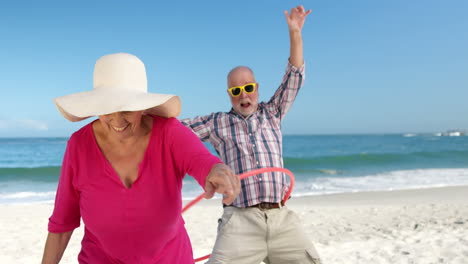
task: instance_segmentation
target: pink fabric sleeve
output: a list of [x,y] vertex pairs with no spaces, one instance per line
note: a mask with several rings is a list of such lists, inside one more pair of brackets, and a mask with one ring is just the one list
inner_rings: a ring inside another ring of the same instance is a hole
[[66,151],[64,155],[58,187],[55,200],[55,205],[53,213],[49,220],[48,227],[48,231],[54,233],[61,233],[71,231],[80,226],[79,194],[74,188],[73,183],[74,169],[72,165],[72,153],[74,150],[72,140],[73,136],[68,142]]
[[206,178],[214,164],[223,163],[219,158],[211,154],[196,135],[189,129],[182,124],[175,118],[171,118],[169,121],[169,125],[171,138],[171,150],[176,160],[176,166],[183,174],[187,173],[196,179],[199,184],[204,188]]

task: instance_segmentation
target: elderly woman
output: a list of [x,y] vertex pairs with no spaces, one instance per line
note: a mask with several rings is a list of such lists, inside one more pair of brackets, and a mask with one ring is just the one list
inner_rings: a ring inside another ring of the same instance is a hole
[[227,195],[224,202],[230,204],[239,192],[239,180],[227,166],[209,152],[194,134],[174,118],[180,111],[180,100],[176,95],[148,94],[145,67],[138,58],[130,54],[118,53],[102,57],[96,63],[94,73],[94,90],[56,98],[55,103],[64,117],[71,121],[78,121],[93,116],[99,117],[76,132],[69,139],[64,157],[53,213],[49,220],[48,228],[49,232],[44,250],[43,263],[59,263],[74,229],[79,227],[81,217],[86,227],[78,259],[80,263],[193,263],[192,249],[181,214],[181,192],[183,176],[190,173],[205,190],[207,198],[211,198],[215,191]]

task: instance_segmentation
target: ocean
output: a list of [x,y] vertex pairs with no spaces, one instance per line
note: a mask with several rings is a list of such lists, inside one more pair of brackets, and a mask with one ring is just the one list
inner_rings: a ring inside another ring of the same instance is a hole
[[[284,135],[283,146],[284,166],[295,174],[296,182],[292,196],[301,196],[366,191],[392,190],[464,185],[468,185],[468,136],[444,136],[428,134],[394,134],[390,135]],[[0,138],[0,203],[51,203],[54,199],[63,155],[68,138]],[[183,199],[192,199],[202,192],[201,187],[189,176],[184,180]],[[216,153],[210,145],[206,144],[210,151]]]

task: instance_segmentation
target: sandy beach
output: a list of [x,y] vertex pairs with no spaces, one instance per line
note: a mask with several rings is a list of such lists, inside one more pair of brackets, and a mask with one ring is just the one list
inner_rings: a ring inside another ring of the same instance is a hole
[[[446,263],[455,264],[468,262],[468,186],[461,186],[399,191],[369,192],[302,197],[294,197],[286,204],[299,215],[303,222],[306,232],[314,243],[324,263]],[[0,263],[39,263],[42,256],[42,252],[47,232],[47,221],[53,208],[53,204],[2,204],[0,220]],[[219,200],[211,200],[201,202],[184,214],[196,257],[202,256],[209,253],[214,242],[216,231],[217,219],[222,213]],[[73,235],[61,263],[76,263],[76,257],[80,249],[80,243],[83,233],[82,225]]]

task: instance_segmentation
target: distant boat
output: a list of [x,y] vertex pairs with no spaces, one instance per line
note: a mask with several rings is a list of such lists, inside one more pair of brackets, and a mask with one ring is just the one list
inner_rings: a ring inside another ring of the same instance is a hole
[[448,132],[448,136],[461,136],[462,134],[462,132],[458,131],[454,131],[452,132]]
[[418,136],[416,134],[412,133],[407,133],[402,136],[407,137],[411,137]]
[[468,131],[458,130],[448,130],[448,131],[441,133],[437,133],[434,135],[439,136],[446,136],[455,137],[468,135]]

